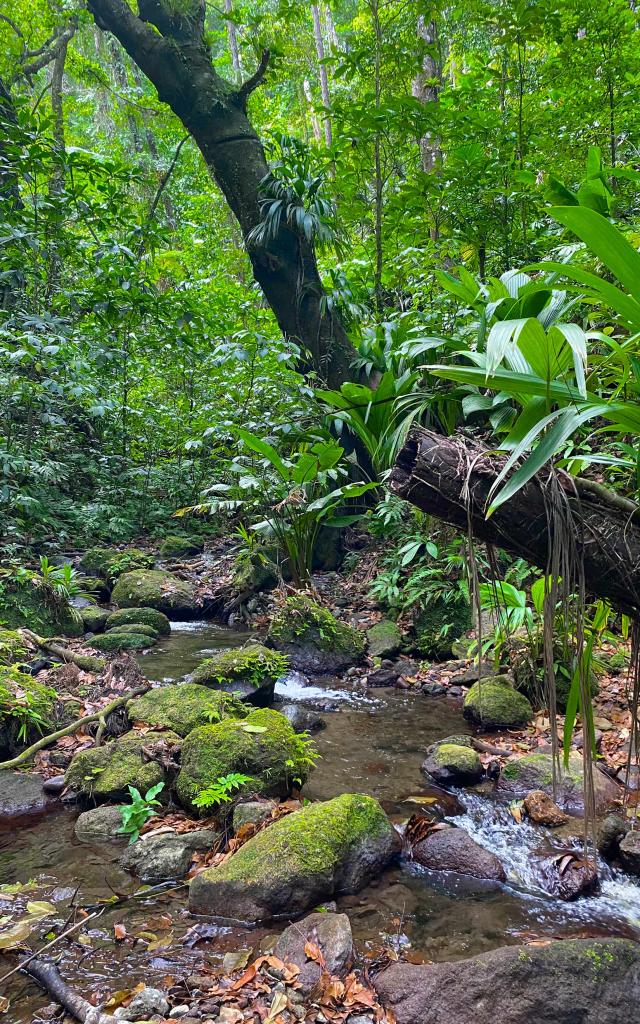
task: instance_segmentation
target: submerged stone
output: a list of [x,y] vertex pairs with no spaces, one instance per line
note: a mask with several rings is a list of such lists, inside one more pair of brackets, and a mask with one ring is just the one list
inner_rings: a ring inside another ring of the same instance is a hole
[[30,775],[3,769],[0,773],[0,820],[23,816],[40,814],[47,810],[51,804],[43,790],[43,779],[36,775]]
[[514,689],[508,676],[497,676],[480,680],[473,685],[465,697],[463,708],[464,717],[485,728],[511,728],[526,724],[533,718],[533,709],[529,701],[525,696]]
[[150,607],[166,614],[170,618],[192,617],[199,612],[193,585],[168,572],[149,569],[142,569],[124,573],[120,576],[112,592],[112,602],[121,608]]
[[128,785],[137,788],[143,795],[150,788],[166,779],[165,770],[161,764],[151,756],[155,743],[163,750],[168,746],[180,744],[181,738],[172,732],[150,732],[145,734],[129,733],[118,739],[100,746],[82,750],[75,754],[65,776],[67,786],[86,797],[104,800],[128,797]]
[[401,848],[400,838],[375,798],[357,794],[344,794],[329,801],[310,805],[280,819],[250,839],[223,864],[203,871],[194,878],[190,886],[189,907],[193,913],[208,913],[248,921],[263,921],[282,913],[297,915],[338,893],[355,893],[384,869]]
[[244,718],[248,712],[246,705],[223,692],[213,690],[209,687],[187,683],[152,688],[140,697],[129,702],[127,708],[129,717],[132,722],[173,730],[177,734],[184,737],[197,727],[215,723],[226,718]]
[[362,632],[336,619],[331,612],[304,595],[297,595],[287,599],[283,607],[273,620],[269,629],[267,640],[274,647],[288,656],[293,668],[308,674],[335,674],[360,661],[364,654],[367,639]]

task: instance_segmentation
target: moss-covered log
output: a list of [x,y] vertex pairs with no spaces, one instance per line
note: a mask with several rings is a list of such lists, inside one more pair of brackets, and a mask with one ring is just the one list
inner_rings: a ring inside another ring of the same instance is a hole
[[[444,437],[425,429],[413,429],[399,455],[389,483],[393,491],[427,513],[466,530],[469,521],[475,537],[525,559],[543,569],[547,566],[550,535],[545,500],[546,476],[544,472],[535,477],[487,519],[488,497],[492,486],[504,465],[504,457],[492,453],[477,441],[462,436]],[[640,611],[640,524],[632,509],[601,488],[595,490],[576,479],[560,475],[559,479],[571,509],[576,530],[576,543],[583,560],[586,588],[595,595],[609,600],[620,609],[632,613]]]

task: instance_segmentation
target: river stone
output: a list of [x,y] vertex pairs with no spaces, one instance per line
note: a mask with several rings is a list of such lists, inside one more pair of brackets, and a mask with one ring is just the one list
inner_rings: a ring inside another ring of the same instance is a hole
[[296,915],[339,893],[355,893],[382,871],[401,848],[400,837],[376,800],[360,794],[344,794],[327,802],[312,804],[280,819],[250,839],[222,865],[206,869],[194,878],[190,887],[189,907],[192,913],[207,913],[254,922],[267,920],[280,914]]
[[605,816],[599,827],[597,837],[597,848],[599,853],[606,859],[611,860],[618,856],[620,843],[623,838],[630,831],[630,823],[619,814],[614,812]]
[[422,765],[422,772],[439,785],[461,785],[477,783],[483,778],[484,771],[479,755],[473,748],[471,739],[467,737],[452,736],[431,745],[427,750],[427,756]]
[[154,1016],[165,1017],[170,1011],[169,1003],[161,990],[150,987],[145,987],[134,996],[128,1006],[115,1009],[114,1018],[126,1021],[146,1021]]
[[143,650],[154,645],[155,640],[149,636],[132,632],[124,633],[111,631],[92,638],[89,643],[91,647],[104,653],[119,653],[129,650]]
[[296,733],[307,732],[315,732],[326,728],[326,723],[317,713],[297,704],[287,704],[279,708],[280,712],[287,718]]
[[619,847],[619,851],[620,859],[625,869],[631,873],[636,875],[640,875],[640,832],[634,829],[627,832],[620,842]]
[[243,826],[247,824],[260,824],[271,816],[273,810],[277,805],[276,801],[270,800],[254,800],[238,803],[234,808],[232,821],[234,834]]
[[557,898],[567,901],[572,901],[580,897],[591,895],[597,891],[599,887],[598,877],[594,864],[578,855],[567,862],[565,853],[559,852],[552,856],[544,858],[541,864],[538,881],[549,894]]
[[51,804],[43,790],[43,779],[39,776],[20,773],[3,769],[0,773],[0,819],[4,819],[28,815],[35,815],[43,813]]
[[529,819],[535,823],[550,827],[560,826],[569,822],[569,816],[559,808],[550,795],[541,790],[533,790],[526,795],[523,802],[524,808]]
[[179,879],[185,877],[190,868],[194,852],[207,852],[220,840],[220,835],[212,829],[200,829],[181,834],[170,834],[166,833],[156,836],[150,834],[138,840],[126,850],[120,859],[121,866],[137,875],[143,883],[156,884],[166,880]]
[[112,613],[109,609],[95,606],[88,606],[80,609],[80,613],[86,631],[94,633],[101,633],[104,631],[107,621]]
[[270,649],[259,643],[249,643],[242,647],[221,651],[200,663],[189,677],[189,682],[220,690],[259,707],[267,706],[272,702],[276,681],[284,675],[288,667],[288,659],[281,654]]
[[562,1024],[620,1024],[636,1020],[640,993],[640,945],[624,939],[609,939],[604,941],[571,939],[542,945],[507,946],[457,962],[417,965],[406,963],[393,964],[373,979],[383,1004],[393,1010],[398,1024]]
[[75,835],[78,840],[85,843],[101,843],[107,841],[126,841],[126,836],[117,833],[122,825],[122,816],[119,807],[107,805],[90,809],[80,814],[75,823]]
[[533,718],[533,709],[527,697],[515,690],[508,676],[499,675],[480,680],[471,687],[464,700],[463,711],[464,717],[486,729],[501,728],[511,728],[526,724]]
[[144,624],[150,626],[161,636],[170,636],[171,626],[168,617],[161,612],[153,608],[139,607],[132,607],[118,610],[110,614],[106,623],[106,629],[109,630],[121,625]]
[[324,958],[327,971],[332,975],[341,975],[350,969],[353,959],[353,940],[350,922],[346,914],[319,912],[310,914],[298,922],[291,924],[278,938],[274,950],[275,955],[285,963],[294,964],[300,968],[300,974],[295,978],[302,994],[307,995],[315,986],[322,976],[322,969],[316,961],[309,959],[305,951],[305,945],[310,942],[319,948]]
[[[552,775],[552,754],[544,752],[535,752],[503,766],[498,782],[499,789],[519,797],[523,797],[532,790],[541,790],[553,796]],[[571,752],[567,770],[561,765],[557,783],[556,802],[561,809],[570,814],[581,816],[584,812],[583,779],[583,759],[579,752]],[[599,770],[596,765],[594,769],[594,783],[597,814],[603,813],[611,803],[620,798],[623,790],[616,782]]]
[[451,871],[482,879],[505,881],[506,877],[504,869],[497,856],[477,843],[461,828],[451,827],[435,831],[412,847],[412,857],[415,862],[432,870]]
[[187,683],[152,688],[140,697],[127,703],[128,718],[133,722],[163,728],[167,728],[184,737],[195,728],[228,718],[242,718],[247,716],[248,710],[245,704],[236,700],[225,692],[217,691],[205,686]]
[[151,607],[165,614],[171,619],[191,618],[198,614],[198,606],[193,585],[166,571],[149,569],[139,569],[131,572],[123,573],[119,578],[112,592],[111,598],[113,603],[120,608]]
[[165,780],[165,770],[158,761],[148,757],[147,753],[156,743],[161,749],[181,743],[181,739],[176,733],[168,732],[130,733],[118,739],[100,746],[82,750],[75,754],[65,776],[67,786],[84,795],[101,801],[128,797],[128,786],[135,786],[143,795],[150,788]]
[[159,551],[160,556],[165,559],[176,559],[187,557],[195,556],[203,552],[204,544],[200,538],[191,538],[180,535],[168,535],[162,542]]
[[268,644],[287,655],[293,668],[308,675],[335,675],[362,660],[366,642],[364,633],[335,618],[329,610],[302,594],[287,599],[282,609],[272,621],[267,637]]
[[396,623],[390,620],[383,619],[368,629],[366,633],[368,646],[368,652],[371,657],[391,657],[399,651],[402,645],[402,635]]

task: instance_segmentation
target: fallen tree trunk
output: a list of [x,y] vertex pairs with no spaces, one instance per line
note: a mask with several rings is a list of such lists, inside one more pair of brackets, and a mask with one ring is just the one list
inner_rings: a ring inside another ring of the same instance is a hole
[[100,1009],[95,1007],[64,982],[55,964],[48,960],[33,958],[21,968],[30,976],[68,1013],[84,1024],[113,1024],[113,1017],[102,1013]]
[[78,654],[65,647],[53,641],[40,637],[27,628],[23,628],[21,631],[25,638],[30,641],[39,648],[55,655],[67,663],[71,662],[84,671],[98,672],[105,668],[105,660],[102,658]]
[[[505,458],[490,451],[477,441],[463,436],[443,437],[429,430],[417,428],[412,430],[398,457],[390,479],[391,490],[423,511],[466,531],[470,522],[473,537],[496,546],[545,570],[550,546],[549,524],[545,502],[545,491],[548,475],[542,473],[535,477],[487,519],[488,496],[494,481],[504,465]],[[640,610],[640,523],[631,503],[620,502],[615,494],[608,497],[604,488],[594,489],[568,476],[560,476],[560,482],[566,494],[576,528],[576,545],[583,558],[586,589],[594,595],[607,599],[621,611],[634,615]]]

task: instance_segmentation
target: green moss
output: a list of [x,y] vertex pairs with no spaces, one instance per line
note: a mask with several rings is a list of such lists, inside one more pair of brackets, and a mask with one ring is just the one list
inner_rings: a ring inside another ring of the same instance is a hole
[[178,558],[192,556],[201,553],[203,549],[203,541],[175,534],[165,537],[160,547],[160,555],[164,558]]
[[466,695],[463,708],[464,716],[488,728],[506,728],[526,724],[533,716],[533,709],[528,699],[522,694],[513,689],[507,676],[496,676],[476,682]]
[[110,632],[91,639],[90,646],[104,653],[116,653],[127,650],[141,650],[150,647],[154,642],[151,637],[134,633],[124,633]]
[[24,659],[27,653],[22,636],[19,631],[0,629],[0,666],[10,666]]
[[471,628],[471,608],[466,602],[450,603],[443,601],[435,601],[420,612],[415,628],[415,641],[417,650],[427,658],[445,659],[451,656],[453,644],[457,641]]
[[27,627],[37,633],[46,637],[65,635],[71,637],[80,636],[85,632],[80,613],[69,605],[67,601],[58,597],[46,587],[36,585],[30,580],[19,580],[13,576],[0,579],[0,624],[12,629]]
[[183,742],[181,768],[176,787],[178,797],[183,805],[192,810],[195,797],[219,778],[232,772],[244,773],[253,780],[237,793],[250,792],[284,796],[289,793],[294,782],[303,783],[314,760],[313,747],[306,737],[296,734],[285,716],[272,709],[255,709],[244,720],[226,719],[216,724],[202,726],[191,731]]
[[55,690],[44,686],[28,674],[21,672],[15,667],[0,667],[0,742],[4,745],[13,746],[17,743],[26,743],[44,732],[53,728],[53,712],[57,695]]
[[109,630],[120,625],[143,624],[151,626],[159,635],[166,636],[170,634],[171,630],[170,622],[166,615],[152,608],[133,607],[116,611],[109,615],[106,624],[106,629]]
[[131,720],[153,726],[169,728],[181,736],[185,736],[197,727],[218,722],[226,718],[242,719],[247,715],[248,707],[228,694],[202,686],[189,683],[184,683],[151,689],[139,698],[129,703],[128,713]]
[[462,774],[473,775],[481,768],[480,757],[472,747],[459,745],[451,743],[443,743],[438,746],[434,756],[438,765],[452,769]]
[[108,619],[111,613],[109,609],[93,606],[89,606],[80,610],[81,617],[86,630],[95,633],[100,633],[104,631]]
[[109,565],[112,559],[118,555],[118,550],[114,548],[102,547],[95,547],[86,551],[81,560],[80,565],[83,571],[107,581],[109,574]]
[[191,682],[206,685],[223,685],[237,683],[248,683],[257,688],[275,682],[286,672],[288,665],[287,657],[260,644],[248,644],[243,647],[224,651],[204,661],[195,669],[190,678]]
[[124,573],[118,580],[111,595],[113,603],[122,608],[143,607],[150,607],[174,616],[182,614],[191,615],[197,611],[194,588],[191,584],[170,573],[159,570],[146,570],[142,569]]
[[273,619],[268,634],[268,639],[275,647],[300,646],[311,645],[321,651],[340,651],[353,656],[355,661],[364,654],[366,639],[363,633],[336,619],[329,610],[321,606],[305,595],[296,595],[287,599],[280,613]]
[[142,793],[164,779],[164,769],[157,761],[146,759],[143,748],[149,748],[154,742],[179,743],[181,738],[170,732],[150,733],[143,735],[131,733],[119,739],[101,746],[78,752],[74,757],[66,773],[65,780],[68,787],[87,796],[107,799],[127,796],[128,785],[136,786]]
[[[543,654],[532,660],[532,652],[525,646],[520,650],[516,650],[510,662],[516,688],[527,696],[534,707],[540,708],[544,706],[544,675]],[[567,664],[565,653],[561,644],[556,641],[554,649],[556,704],[560,712],[566,711],[573,673],[571,666]],[[597,695],[599,688],[596,672],[592,671],[590,677],[590,691],[592,696]]]
[[273,588],[277,583],[277,575],[273,563],[265,552],[264,556],[258,555],[251,557],[243,555],[237,557],[234,566],[232,583],[233,589],[239,593],[256,593]]
[[114,548],[97,547],[87,550],[81,561],[81,566],[85,572],[89,572],[103,580],[112,583],[124,573],[138,569],[152,568],[154,561],[153,556],[139,549],[131,547],[120,550]]
[[367,630],[367,637],[369,653],[372,657],[388,657],[398,652],[402,644],[402,636],[399,628],[396,623],[389,620],[382,620]]
[[378,802],[372,797],[356,794],[344,794],[327,802],[312,804],[277,821],[245,843],[231,858],[218,867],[204,872],[213,879],[224,881],[247,881],[259,885],[261,881],[286,874],[287,865],[294,861],[296,869],[310,875],[327,872],[342,859],[350,848],[389,830],[389,822]]
[[133,623],[131,624],[124,624],[111,627],[107,632],[108,635],[129,634],[135,634],[149,637],[153,642],[157,641],[159,634],[153,627],[142,623]]

